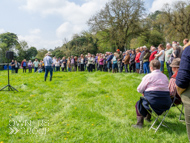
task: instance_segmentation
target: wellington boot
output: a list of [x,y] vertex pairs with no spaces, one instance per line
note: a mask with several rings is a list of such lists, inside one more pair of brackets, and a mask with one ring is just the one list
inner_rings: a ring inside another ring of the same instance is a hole
[[142,128],[143,126],[144,121],[144,117],[140,116],[137,116],[137,124],[136,125],[132,125],[132,127],[137,128]]

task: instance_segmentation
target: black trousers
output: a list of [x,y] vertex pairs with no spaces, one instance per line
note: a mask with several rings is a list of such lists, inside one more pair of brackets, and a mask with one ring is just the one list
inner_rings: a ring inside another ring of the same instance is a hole
[[82,71],[84,71],[84,64],[81,64],[80,69]]
[[23,74],[25,72],[26,74],[26,66],[23,66]]
[[131,63],[129,68],[131,73],[132,69],[133,71],[134,73],[136,69],[135,68],[135,63]]
[[18,73],[18,68],[15,68],[15,73]]
[[103,65],[99,65],[99,70],[102,71],[103,69]]
[[92,64],[89,64],[88,69],[89,72],[92,72]]

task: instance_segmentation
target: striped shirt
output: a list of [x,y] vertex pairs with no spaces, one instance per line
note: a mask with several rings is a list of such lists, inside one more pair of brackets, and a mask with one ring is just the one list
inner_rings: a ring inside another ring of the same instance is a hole
[[141,83],[140,84],[137,89],[138,92],[144,94],[145,91],[169,91],[168,85],[169,85],[168,79],[167,76],[160,72],[162,71],[158,70],[154,70],[152,73],[148,74],[143,78]]

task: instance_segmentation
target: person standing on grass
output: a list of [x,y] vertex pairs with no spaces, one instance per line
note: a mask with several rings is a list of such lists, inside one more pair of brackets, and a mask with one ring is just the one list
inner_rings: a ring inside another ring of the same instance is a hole
[[152,109],[159,115],[170,108],[172,102],[170,96],[170,94],[168,86],[169,84],[167,76],[162,73],[159,69],[160,69],[161,63],[157,60],[152,60],[150,63],[150,67],[151,73],[146,75],[142,80],[140,84],[137,89],[137,91],[143,95],[148,101],[148,102],[146,101],[147,100],[140,100],[136,103],[135,108],[136,106],[137,121],[136,125],[132,125],[132,127],[137,128],[142,128],[144,123],[144,118],[149,122],[150,122],[151,116],[147,110],[149,110],[149,108],[148,103],[149,102],[151,104]]
[[92,67],[94,60],[95,62],[94,57],[93,59],[90,53],[88,55],[88,71],[91,72],[92,72]]
[[164,47],[161,43],[158,47],[158,49],[159,53],[154,56],[159,60],[161,64],[160,70],[163,74],[164,72],[164,62],[165,54]]
[[140,50],[141,54],[139,59],[140,61],[140,69],[139,73],[141,74],[144,73],[143,68],[143,58],[145,54],[144,50],[147,50],[145,49],[146,47],[145,45],[144,47],[140,47]]
[[15,71],[15,64],[14,60],[12,60],[11,65],[12,73],[16,72]]
[[68,72],[71,72],[71,59],[72,58],[68,57],[67,62],[67,66]]
[[45,69],[45,73],[44,80],[45,82],[48,75],[49,71],[50,73],[50,81],[52,81],[53,72],[53,68],[52,67],[53,61],[51,57],[49,56],[53,55],[49,52],[48,52],[43,60],[44,61]]
[[37,59],[35,59],[34,63],[33,61],[34,68],[34,72],[37,72],[39,65],[39,63]]
[[117,65],[119,66],[117,66],[120,73],[122,72],[121,69],[121,67],[123,56],[122,52],[118,49],[116,50],[117,54],[116,58],[117,60]]
[[103,55],[101,55],[100,57],[99,64],[99,68],[101,72],[103,70],[104,60]]
[[80,71],[84,71],[84,69],[85,59],[83,54],[81,54],[80,61],[79,60],[80,64]]
[[117,58],[115,57],[117,57],[117,53],[115,52],[113,57],[112,60],[112,73],[116,73],[118,70]]
[[111,59],[112,61],[113,56],[111,52],[109,52],[109,56],[108,56],[106,61],[108,70],[109,73],[110,71],[111,67],[112,69],[111,63]]
[[187,131],[188,137],[190,142],[190,42],[184,46],[184,47],[181,59],[180,65],[176,79],[176,85],[178,94],[181,96],[182,101],[184,105],[185,115],[185,119]]
[[18,73],[19,65],[19,64],[15,59],[15,73]]
[[153,46],[151,46],[151,54],[149,59],[149,63],[150,62],[155,59],[155,55],[157,54],[157,49]]
[[32,60],[29,60],[28,65],[29,73],[32,73],[32,65],[33,65],[31,61]]
[[21,66],[23,69],[23,74],[25,72],[26,73],[27,64],[26,59],[24,59],[21,64]]
[[132,50],[132,52],[130,58],[130,63],[129,61],[130,65],[130,67],[129,68],[131,74],[132,69],[134,73],[135,71],[135,56],[136,58],[135,50]]
[[57,59],[55,63],[56,72],[60,71],[60,63],[58,59]]
[[128,67],[130,59],[130,56],[128,51],[126,51],[124,61],[123,59],[125,70],[125,72],[128,73]]
[[165,57],[165,61],[167,69],[169,76],[170,79],[173,74],[171,66],[170,68],[171,61],[172,63],[171,59],[170,59],[173,52],[173,49],[170,43],[169,42],[166,46]]
[[136,72],[139,73],[140,69],[140,55],[141,55],[139,47],[138,49],[137,47],[136,52],[135,62],[136,64]]
[[92,55],[93,61],[92,66],[92,70],[96,71],[95,66],[95,55]]
[[150,53],[149,49],[146,49],[145,52],[145,56],[143,58],[143,62],[144,74],[148,73],[147,74],[150,72],[149,67],[149,59],[151,54]]

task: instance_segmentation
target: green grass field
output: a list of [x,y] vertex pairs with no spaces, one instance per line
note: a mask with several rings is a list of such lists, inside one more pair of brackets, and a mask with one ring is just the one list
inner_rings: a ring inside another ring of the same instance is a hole
[[[18,89],[18,93],[3,91],[0,92],[0,143],[54,143],[73,142],[116,143],[183,143],[188,142],[185,123],[178,120],[180,112],[175,108],[172,109],[165,120],[170,129],[172,130],[162,127],[155,134],[153,130],[149,131],[148,130],[152,123],[145,122],[144,129],[135,129],[130,126],[136,123],[136,119],[135,104],[141,96],[136,89],[141,80],[144,75],[126,73],[117,74],[105,73],[101,72],[91,73],[86,72],[82,73],[78,72],[74,73],[65,73],[59,72],[54,74],[52,83],[51,81],[44,82],[44,74],[35,73],[29,74],[30,73],[23,74],[20,69],[20,74],[11,74],[11,85]],[[7,84],[7,71],[0,71],[0,89]]]

